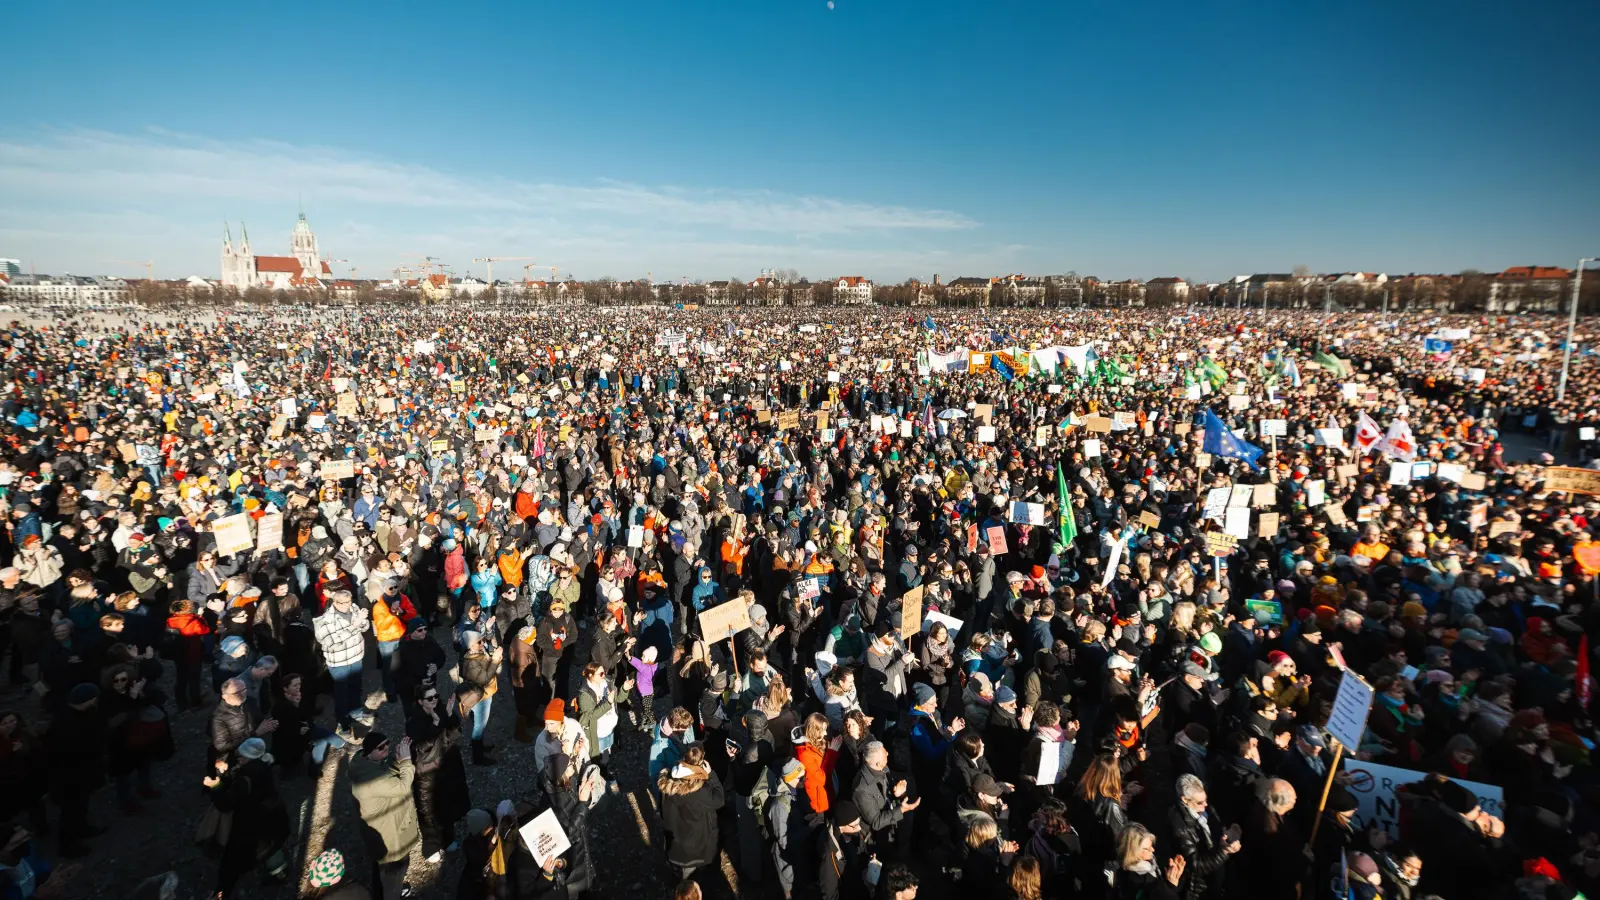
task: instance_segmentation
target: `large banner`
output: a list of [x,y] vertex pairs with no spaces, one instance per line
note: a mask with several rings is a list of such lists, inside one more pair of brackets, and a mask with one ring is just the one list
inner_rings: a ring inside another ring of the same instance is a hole
[[[1357,831],[1364,830],[1372,824],[1379,824],[1394,838],[1399,838],[1399,803],[1396,788],[1421,781],[1427,773],[1350,759],[1346,757],[1345,773],[1351,777],[1349,789],[1359,802],[1354,825]],[[1496,817],[1504,817],[1503,791],[1500,787],[1457,779],[1456,782],[1474,793],[1483,809]]]

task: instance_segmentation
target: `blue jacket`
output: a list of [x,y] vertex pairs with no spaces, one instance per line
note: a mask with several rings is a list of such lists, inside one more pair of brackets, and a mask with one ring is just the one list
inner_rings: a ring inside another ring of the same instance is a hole
[[921,757],[930,761],[942,758],[954,742],[954,738],[946,735],[931,716],[922,710],[913,708],[910,713],[912,720],[910,735],[913,750]]
[[480,606],[489,607],[497,603],[496,589],[503,583],[503,579],[499,572],[496,568],[492,567],[482,572],[474,572],[470,577],[469,584],[478,595]]

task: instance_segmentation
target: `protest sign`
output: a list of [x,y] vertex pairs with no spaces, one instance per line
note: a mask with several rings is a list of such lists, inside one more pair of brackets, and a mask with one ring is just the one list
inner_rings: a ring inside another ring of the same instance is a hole
[[1270,483],[1253,485],[1251,504],[1253,508],[1269,508],[1274,506],[1276,502],[1276,486]]
[[217,554],[224,556],[230,556],[253,548],[255,544],[250,532],[249,517],[247,513],[239,513],[216,520],[211,528],[217,543]]
[[1475,491],[1483,491],[1486,487],[1486,477],[1483,473],[1475,472],[1469,472],[1461,477],[1459,483],[1464,489]]
[[996,440],[996,430],[994,426],[984,425],[978,427],[977,438],[980,443],[994,443]]
[[[1382,829],[1394,840],[1400,837],[1400,814],[1398,788],[1422,781],[1427,773],[1353,759],[1346,756],[1344,772],[1350,778],[1347,788],[1359,803],[1353,824],[1357,833],[1364,833],[1374,825]],[[1504,816],[1503,789],[1497,786],[1451,778],[1454,782],[1472,792],[1483,810],[1497,817]]]
[[1287,420],[1279,419],[1260,420],[1260,434],[1264,437],[1287,437]]
[[1218,487],[1208,490],[1203,510],[1203,518],[1220,520],[1228,506],[1232,491],[1227,487]]
[[1013,501],[1010,507],[1009,521],[1016,523],[1043,526],[1048,524],[1044,504]]
[[644,528],[638,525],[634,525],[629,527],[627,539],[627,545],[631,548],[642,548],[644,540]]
[[993,408],[991,404],[976,404],[973,411],[973,416],[984,425],[992,425],[993,421]]
[[1244,601],[1247,608],[1254,616],[1259,626],[1281,625],[1285,622],[1281,602],[1253,599]]
[[257,532],[256,549],[259,553],[283,548],[283,513],[275,512],[263,515],[257,523]]
[[1100,457],[1103,453],[1102,442],[1096,439],[1085,439],[1082,444],[1082,448],[1085,458],[1091,459]]
[[1280,514],[1276,512],[1263,512],[1258,515],[1256,535],[1262,538],[1272,539],[1276,537],[1280,526]]
[[572,847],[571,841],[556,816],[554,807],[546,810],[521,827],[518,832],[523,842],[539,867],[543,867],[549,860],[559,857]]
[[354,477],[354,462],[347,459],[322,461],[319,471],[320,477],[324,480],[340,480]]
[[986,537],[990,550],[991,556],[996,556],[1004,554],[1009,550],[1006,539],[1004,526],[991,526],[986,531]]
[[1515,534],[1521,530],[1519,525],[1510,521],[1500,520],[1495,520],[1489,523],[1489,537],[1492,539],[1508,533]]
[[1248,539],[1251,535],[1250,524],[1251,512],[1248,507],[1230,507],[1226,510],[1224,529],[1225,533],[1239,540]]
[[280,402],[280,409],[283,416],[289,418],[295,418],[297,415],[297,402],[295,398],[283,398]]
[[1140,512],[1138,519],[1141,524],[1151,529],[1159,529],[1161,524],[1161,517],[1155,513],[1145,510]]
[[1351,752],[1359,748],[1364,732],[1373,697],[1373,688],[1357,675],[1345,668],[1336,694],[1332,710],[1325,729]]
[[1224,532],[1206,532],[1204,536],[1206,550],[1209,555],[1216,557],[1225,557],[1233,553],[1237,545],[1235,537]]
[[749,607],[741,600],[736,598],[699,613],[699,619],[704,640],[709,643],[727,639],[750,626]]
[[1543,469],[1544,489],[1550,491],[1560,491],[1590,495],[1600,495],[1600,471],[1573,467],[1548,466]]
[[394,398],[385,396],[378,399],[377,404],[378,413],[386,415],[396,413],[396,402]]
[[899,633],[902,639],[909,640],[911,636],[919,631],[921,626],[924,592],[924,588],[920,585],[902,594],[901,600],[901,611],[899,627]]
[[1106,417],[1093,415],[1085,418],[1083,422],[1086,431],[1093,433],[1111,433],[1114,420]]
[[336,414],[342,418],[355,417],[358,411],[357,400],[354,394],[350,393],[342,393],[337,397]]

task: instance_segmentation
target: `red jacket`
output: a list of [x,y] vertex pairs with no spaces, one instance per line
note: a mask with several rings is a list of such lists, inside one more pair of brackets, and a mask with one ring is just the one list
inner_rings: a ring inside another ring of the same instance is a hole
[[166,627],[177,635],[176,661],[186,663],[199,663],[205,661],[203,638],[212,633],[213,629],[201,616],[187,613],[169,616],[166,622]]

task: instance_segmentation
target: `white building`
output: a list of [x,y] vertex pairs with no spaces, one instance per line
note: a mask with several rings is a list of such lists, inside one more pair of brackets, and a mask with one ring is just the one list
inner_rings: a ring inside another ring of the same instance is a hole
[[11,278],[7,290],[7,297],[14,301],[27,301],[45,305],[66,306],[95,306],[116,305],[128,302],[129,294],[127,284],[123,279],[114,277],[62,276],[19,274]]
[[221,283],[223,287],[243,290],[254,287],[263,287],[277,290],[321,286],[321,279],[332,274],[328,263],[320,258],[317,240],[302,211],[291,235],[291,256],[256,256],[251,253],[247,231],[241,223],[242,236],[237,246],[233,244],[229,227],[225,224],[221,258]]
[[833,300],[834,305],[866,305],[871,303],[873,298],[873,282],[861,276],[845,276],[838,279],[834,287]]
[[451,281],[450,288],[452,295],[476,298],[489,289],[489,284],[485,281],[469,276]]

